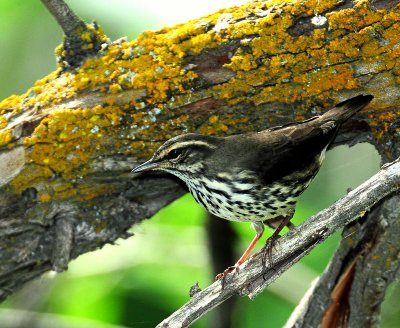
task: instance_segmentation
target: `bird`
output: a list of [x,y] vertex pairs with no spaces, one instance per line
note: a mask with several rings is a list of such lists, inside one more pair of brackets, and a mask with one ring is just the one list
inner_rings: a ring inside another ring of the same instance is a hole
[[291,221],[298,198],[308,186],[319,170],[327,150],[335,138],[342,124],[372,101],[373,95],[358,95],[339,103],[323,114],[303,121],[270,128],[260,131],[221,137],[191,133],[179,135],[168,140],[156,150],[151,158],[133,169],[133,173],[156,171],[166,172],[176,176],[184,182],[196,201],[217,217],[228,220],[250,223],[256,234],[243,254],[236,263],[217,276],[216,279],[224,278],[245,262],[252,250],[263,234],[265,225],[276,229],[266,243],[265,252],[270,252],[274,241],[285,226],[292,227]]

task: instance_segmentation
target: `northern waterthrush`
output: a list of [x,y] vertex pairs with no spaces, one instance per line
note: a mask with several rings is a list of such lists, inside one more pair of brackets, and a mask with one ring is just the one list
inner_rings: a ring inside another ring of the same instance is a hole
[[256,231],[256,235],[242,256],[233,267],[228,268],[223,274],[216,277],[222,277],[243,263],[256,243],[261,237],[264,231],[264,223],[277,229],[268,241],[273,241],[285,225],[289,225],[294,212],[297,199],[318,172],[327,149],[335,137],[341,124],[367,105],[374,97],[369,95],[359,95],[338,104],[323,115],[314,117],[305,121],[272,128],[259,132],[220,137],[189,133],[175,137],[165,142],[154,154],[150,160],[136,167],[132,172],[164,171],[172,174],[183,180],[196,200],[213,214],[224,219],[243,222],[250,222]]

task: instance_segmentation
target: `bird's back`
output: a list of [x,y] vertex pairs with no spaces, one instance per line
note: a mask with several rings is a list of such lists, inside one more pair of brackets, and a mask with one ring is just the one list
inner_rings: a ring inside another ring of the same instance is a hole
[[259,173],[259,177],[267,183],[297,171],[301,171],[310,165],[322,154],[334,139],[341,124],[367,105],[372,100],[372,96],[359,95],[339,104],[321,116],[317,116],[308,120],[249,134],[230,136],[224,139],[225,145],[219,148],[211,160],[218,162],[221,169],[231,166],[246,167]]

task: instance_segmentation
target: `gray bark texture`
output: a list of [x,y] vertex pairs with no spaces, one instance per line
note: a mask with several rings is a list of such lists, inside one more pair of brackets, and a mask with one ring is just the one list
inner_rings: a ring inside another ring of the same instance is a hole
[[[128,228],[143,221],[187,191],[181,183],[170,176],[155,175],[132,179],[130,172],[133,167],[148,158],[162,142],[180,133],[195,132],[220,136],[253,131],[308,118],[324,111],[336,103],[361,93],[375,95],[374,101],[341,129],[335,144],[369,142],[377,148],[384,164],[399,157],[400,120],[399,105],[400,94],[399,79],[400,6],[398,1],[366,1],[361,3],[348,0],[333,2],[302,1],[273,4],[268,1],[256,1],[173,27],[145,33],[129,43],[124,38],[111,43],[98,26],[84,24],[59,0],[43,0],[68,35],[57,53],[59,68],[19,96],[12,96],[0,102],[0,301],[4,299],[26,283],[49,270],[64,271],[71,259],[121,238],[129,238]],[[289,326],[312,326],[316,321],[328,327],[337,313],[346,313],[343,326],[362,320],[372,327],[378,323],[379,306],[387,287],[398,275],[400,245],[397,238],[399,234],[397,196],[386,193],[375,193],[363,211],[380,201],[366,217],[346,228],[355,230],[352,245],[343,242],[329,267],[291,319]],[[286,259],[278,274],[301,257],[305,250],[290,246],[291,234],[277,243],[286,252],[273,255],[277,263]],[[246,294],[256,295],[269,281],[258,264],[250,272],[255,281],[239,280]],[[302,245],[307,249],[326,238],[326,229],[311,232],[308,221],[301,226],[307,236]],[[351,303],[343,312],[332,304],[331,299]],[[228,280],[224,295],[235,293]],[[67,27],[63,12],[74,18]],[[240,274],[254,265],[246,264]],[[308,305],[318,301],[318,309]]]
[[398,246],[399,242],[398,238],[390,234],[397,234],[400,228],[400,220],[398,208],[400,199],[398,195],[389,197],[382,203],[374,207],[372,211],[364,218],[368,224],[359,221],[347,226],[343,231],[343,239],[340,245],[326,270],[300,304],[284,328],[295,327],[315,327],[320,325],[324,327],[379,327],[380,306],[384,299],[386,289],[390,283],[399,277],[400,267]]

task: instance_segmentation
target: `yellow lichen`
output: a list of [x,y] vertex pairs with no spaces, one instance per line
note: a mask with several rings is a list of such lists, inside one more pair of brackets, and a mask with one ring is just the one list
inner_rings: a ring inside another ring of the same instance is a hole
[[212,125],[213,124],[217,122],[218,122],[218,116],[214,115],[212,115],[211,117],[210,115],[209,121]]
[[80,36],[83,41],[90,42],[92,40],[92,36],[90,32],[86,31],[87,32],[83,32]]
[[31,185],[38,184],[42,181],[47,180],[47,178],[51,177],[55,174],[46,166],[36,165],[30,164],[25,167],[23,171],[19,173],[17,177],[12,180],[11,185],[16,192],[21,192]]
[[7,145],[12,139],[12,131],[10,130],[5,130],[0,132],[0,147],[3,146]]
[[5,129],[3,128],[7,127],[8,122],[4,115],[0,115],[0,129]]
[[[399,45],[400,16],[398,7],[390,11],[372,10],[366,0],[358,1],[354,7],[330,12],[337,4],[337,0],[321,1],[316,0],[283,2],[271,0],[251,3],[231,9],[227,8],[211,15],[171,28],[165,28],[155,32],[145,32],[132,42],[120,41],[109,45],[99,57],[89,59],[75,71],[63,72],[59,70],[36,82],[34,86],[21,96],[13,96],[0,102],[0,146],[12,146],[12,131],[6,130],[9,119],[26,110],[33,110],[41,119],[31,135],[24,139],[27,161],[38,171],[34,174],[55,173],[66,181],[90,173],[88,162],[117,150],[126,155],[134,154],[147,157],[159,143],[177,134],[190,131],[195,125],[201,133],[225,135],[232,133],[242,124],[243,130],[250,129],[246,124],[248,119],[225,113],[203,117],[201,122],[191,123],[191,114],[168,112],[205,98],[220,99],[232,105],[243,103],[257,105],[275,102],[294,104],[312,96],[323,99],[341,90],[351,90],[361,85],[358,73],[364,69],[375,74],[389,70],[394,73],[393,83],[400,82]],[[205,91],[196,89],[200,77],[196,65],[190,66],[189,56],[195,56],[216,47],[235,44],[239,39],[241,46],[229,53],[225,68],[232,72],[232,78]],[[300,35],[294,35],[298,18],[309,19],[318,14],[325,15],[328,26],[318,26]],[[54,186],[52,191],[43,191],[42,197],[70,197],[74,187],[68,185],[65,189]],[[93,28],[89,31],[79,33],[85,48],[92,48],[93,33],[105,39],[103,32]],[[77,193],[89,200],[104,192],[99,186],[93,187],[85,186]],[[80,107],[73,102],[83,100],[90,92],[100,99],[96,106]],[[37,175],[33,180],[16,178],[13,185],[17,191],[41,180]],[[385,130],[396,115],[382,114],[378,126]],[[296,112],[295,117],[299,119],[305,118],[302,112]],[[365,92],[376,93],[365,85]],[[164,116],[162,122],[157,121],[160,114]],[[60,47],[58,55],[65,55]],[[175,117],[166,122],[164,117]],[[37,167],[46,168],[42,173]]]
[[80,185],[78,190],[77,191],[78,194],[80,199],[88,201],[96,197],[100,194],[105,195],[110,194],[116,191],[117,186],[112,184],[113,183],[107,184],[96,184],[92,182],[89,184],[84,184]]

